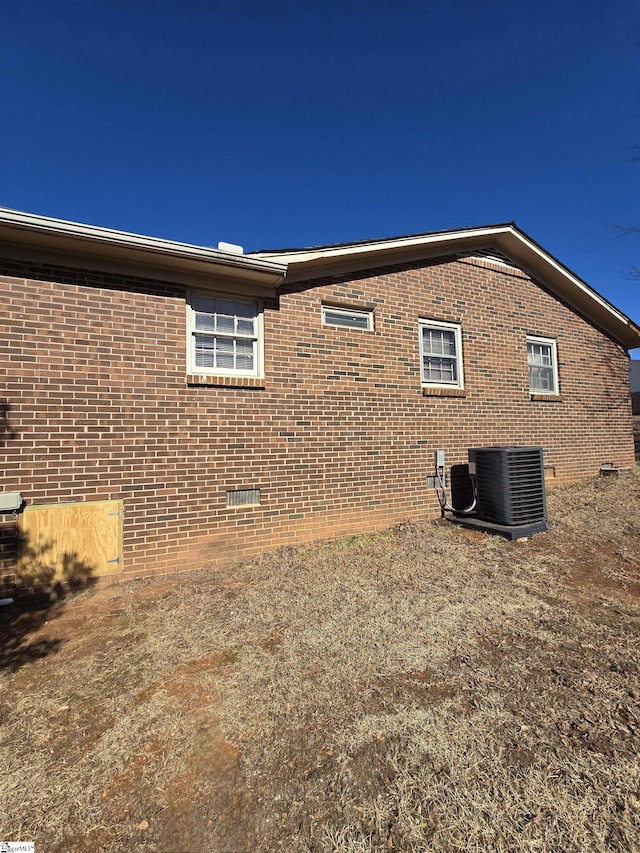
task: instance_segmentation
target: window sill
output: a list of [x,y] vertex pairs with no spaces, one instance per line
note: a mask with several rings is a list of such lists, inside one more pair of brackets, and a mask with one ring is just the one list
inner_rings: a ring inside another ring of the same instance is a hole
[[187,386],[225,387],[263,389],[265,388],[265,379],[260,377],[238,376],[189,375],[186,376],[186,382]]
[[558,394],[550,394],[534,393],[530,393],[530,400],[540,402],[562,402],[562,396]]
[[429,397],[427,396],[448,397],[457,397],[462,398],[466,396],[465,390],[461,388],[452,388],[430,387],[422,386],[422,396]]

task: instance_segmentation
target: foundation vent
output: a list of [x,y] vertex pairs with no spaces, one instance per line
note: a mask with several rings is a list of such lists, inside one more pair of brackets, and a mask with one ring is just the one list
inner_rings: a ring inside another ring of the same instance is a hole
[[240,506],[258,505],[261,503],[260,494],[260,489],[248,489],[242,490],[227,491],[227,506],[231,507]]

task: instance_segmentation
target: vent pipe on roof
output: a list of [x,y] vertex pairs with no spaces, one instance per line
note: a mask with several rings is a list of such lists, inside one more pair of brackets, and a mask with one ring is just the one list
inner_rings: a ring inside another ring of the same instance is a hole
[[222,242],[218,242],[218,251],[224,252],[237,255],[243,255],[244,251],[243,247],[239,245],[221,241]]

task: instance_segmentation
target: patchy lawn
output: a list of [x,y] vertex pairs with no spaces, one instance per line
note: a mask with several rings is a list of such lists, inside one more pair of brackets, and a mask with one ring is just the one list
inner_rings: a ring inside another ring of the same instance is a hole
[[554,528],[525,542],[510,542],[446,525],[403,525],[387,534],[280,552],[234,566],[85,593],[67,601],[24,610],[0,608],[4,645],[0,653],[0,754],[4,770],[0,790],[0,840],[36,840],[36,851],[347,851],[535,851],[539,853],[640,850],[640,693],[638,640],[640,625],[640,476],[636,474],[558,489],[548,499]]

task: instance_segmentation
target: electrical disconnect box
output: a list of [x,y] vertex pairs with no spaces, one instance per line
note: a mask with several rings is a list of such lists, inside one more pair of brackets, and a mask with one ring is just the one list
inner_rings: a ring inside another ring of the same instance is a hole
[[16,512],[22,507],[23,499],[21,493],[17,492],[0,492],[0,512]]
[[426,478],[428,488],[443,489],[446,483],[445,452],[441,450],[437,450],[434,455],[434,464],[435,474]]

